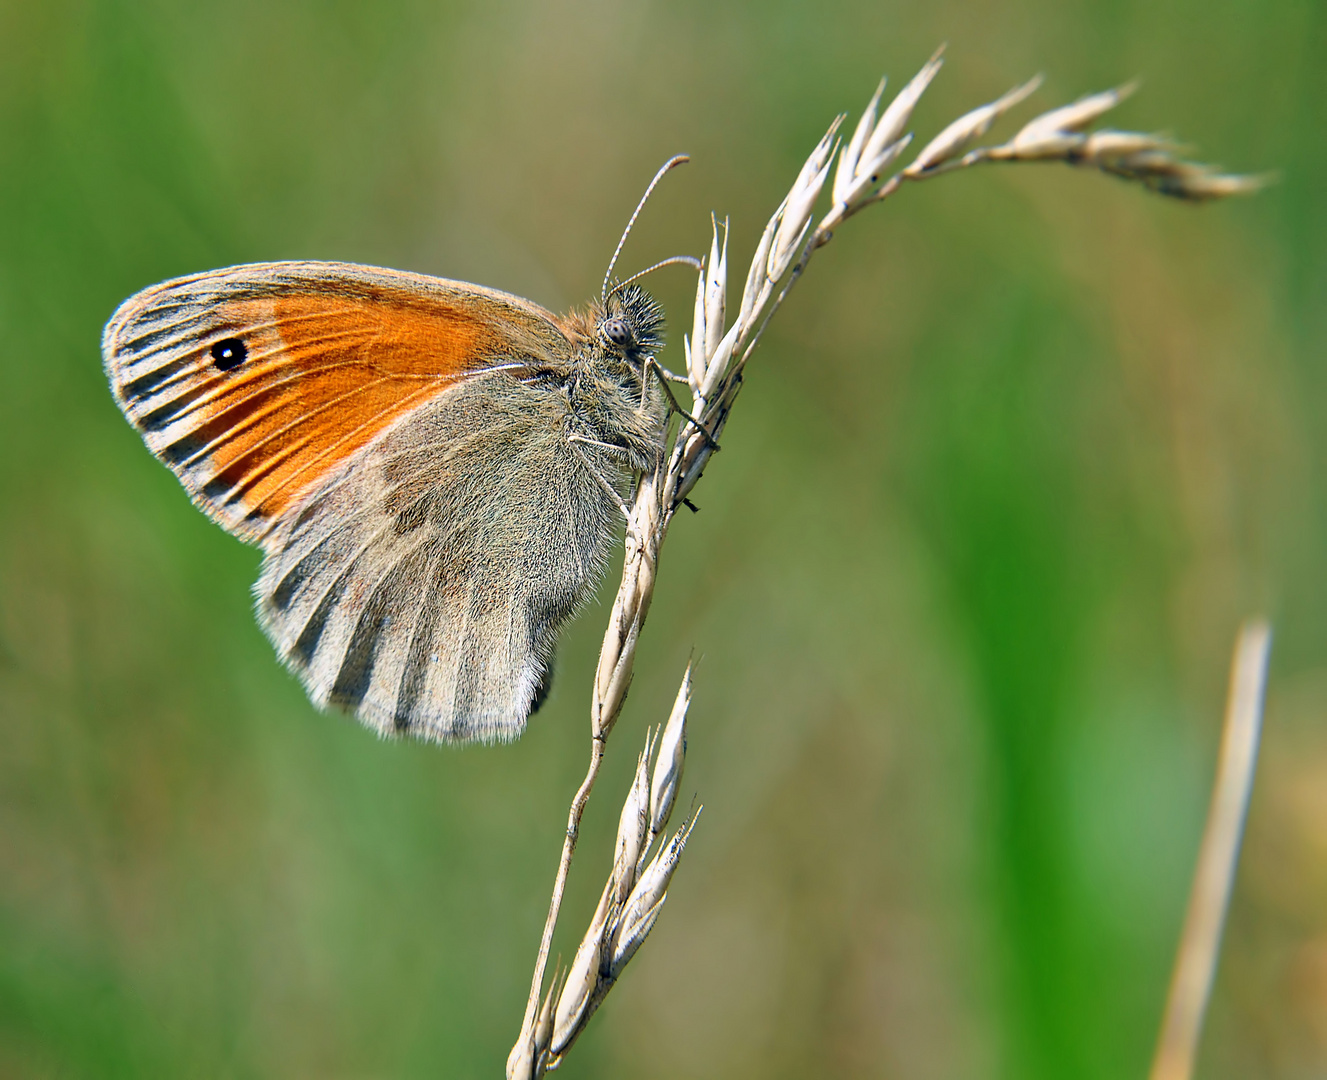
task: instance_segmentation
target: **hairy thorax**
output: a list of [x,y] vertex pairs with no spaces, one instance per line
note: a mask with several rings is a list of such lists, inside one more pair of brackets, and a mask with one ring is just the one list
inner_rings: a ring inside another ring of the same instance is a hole
[[633,285],[582,312],[575,312],[560,321],[574,344],[572,363],[565,382],[569,408],[568,435],[589,441],[618,465],[637,471],[652,470],[660,454],[667,417],[667,404],[661,391],[654,356],[662,341],[662,312],[651,296]]

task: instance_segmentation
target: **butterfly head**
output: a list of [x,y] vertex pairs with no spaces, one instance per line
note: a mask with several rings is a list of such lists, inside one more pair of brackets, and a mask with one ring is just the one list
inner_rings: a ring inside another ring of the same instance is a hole
[[595,337],[600,345],[630,363],[640,364],[647,355],[652,357],[662,343],[663,310],[650,294],[637,285],[631,284],[610,294],[606,301],[592,312]]

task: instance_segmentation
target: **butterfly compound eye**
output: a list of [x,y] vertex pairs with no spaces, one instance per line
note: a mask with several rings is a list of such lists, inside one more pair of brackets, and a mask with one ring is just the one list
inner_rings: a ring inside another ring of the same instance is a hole
[[602,333],[612,344],[623,347],[633,344],[634,339],[631,330],[622,318],[612,318],[605,321],[602,326]]
[[215,367],[222,371],[227,371],[237,367],[244,362],[247,357],[247,348],[239,338],[227,338],[213,344],[210,351]]

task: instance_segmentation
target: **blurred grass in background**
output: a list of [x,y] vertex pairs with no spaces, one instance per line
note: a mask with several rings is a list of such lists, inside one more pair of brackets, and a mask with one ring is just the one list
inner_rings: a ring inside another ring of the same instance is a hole
[[[242,261],[302,257],[360,261],[473,280],[561,309],[590,297],[630,209],[657,164],[679,149],[694,155],[643,215],[622,269],[708,246],[708,210],[732,215],[734,265],[744,267],[763,223],[834,112],[862,107],[882,70],[899,86],[944,39],[950,61],[914,119],[921,137],[1041,69],[1048,83],[1019,118],[1141,74],[1145,84],[1113,122],[1173,132],[1234,170],[1280,169],[1282,182],[1253,200],[1196,209],[1061,167],[988,168],[913,189],[845,226],[772,326],[718,457],[670,542],[631,700],[588,824],[558,947],[568,956],[594,902],[642,728],[664,717],[690,648],[702,652],[686,783],[708,806],[659,928],[566,1067],[581,1077],[1140,1077],[1150,1055],[1212,772],[1229,649],[1241,617],[1266,611],[1277,626],[1264,753],[1200,1075],[1317,1078],[1327,1073],[1327,583],[1323,568],[1327,446],[1327,7],[1310,1],[693,3],[6,2],[0,4],[0,917],[0,1076],[496,1077],[517,1029],[569,799],[586,756],[586,693],[605,613],[592,608],[565,637],[553,699],[516,747],[454,750],[381,742],[346,719],[318,715],[276,661],[249,612],[259,556],[205,521],[116,411],[99,366],[99,329],[121,298],[165,277]],[[651,281],[673,315],[672,367],[691,308],[687,275],[666,270]]]

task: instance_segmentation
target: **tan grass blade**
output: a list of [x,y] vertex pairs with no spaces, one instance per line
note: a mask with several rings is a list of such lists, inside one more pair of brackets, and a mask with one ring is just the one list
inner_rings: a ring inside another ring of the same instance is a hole
[[1216,780],[1193,882],[1150,1080],[1188,1080],[1192,1075],[1201,1028],[1215,972],[1223,926],[1233,884],[1246,812],[1256,764],[1271,633],[1265,621],[1250,621],[1242,627],[1235,648]]

